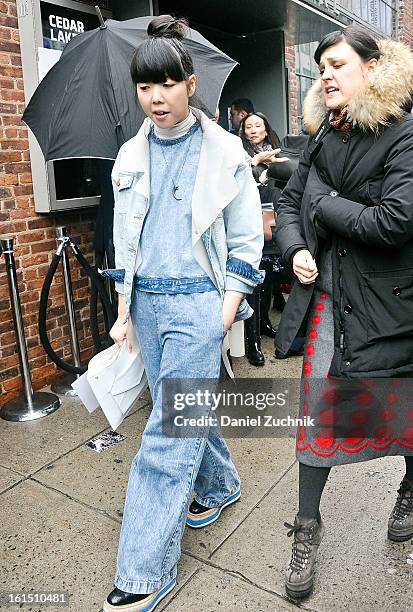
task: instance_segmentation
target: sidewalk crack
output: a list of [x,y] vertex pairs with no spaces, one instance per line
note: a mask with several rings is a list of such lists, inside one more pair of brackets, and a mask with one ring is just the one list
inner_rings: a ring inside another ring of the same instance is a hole
[[294,466],[298,462],[295,460],[283,473],[278,479],[262,496],[251,509],[244,517],[224,539],[209,555],[207,559],[211,559],[216,552],[222,547],[235,532],[249,517],[263,501],[274,489],[280,482],[289,472]]
[[36,479],[31,477],[31,478],[26,479],[37,484],[47,489],[57,493],[73,502],[100,514],[112,520],[119,524],[122,522],[121,518],[115,516],[107,511],[91,505],[64,492],[54,487]]

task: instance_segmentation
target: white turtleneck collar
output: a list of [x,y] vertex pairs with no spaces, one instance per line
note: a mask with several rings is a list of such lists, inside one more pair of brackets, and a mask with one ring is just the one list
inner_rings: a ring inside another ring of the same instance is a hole
[[167,128],[162,128],[154,124],[154,132],[157,137],[161,139],[169,140],[179,138],[185,135],[195,122],[196,118],[190,109],[189,114],[184,120],[177,124],[171,127]]

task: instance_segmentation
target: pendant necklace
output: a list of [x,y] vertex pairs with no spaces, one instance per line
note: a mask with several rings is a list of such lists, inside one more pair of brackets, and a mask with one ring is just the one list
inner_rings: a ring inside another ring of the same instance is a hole
[[162,154],[166,168],[170,176],[173,187],[172,194],[175,200],[180,201],[183,199],[177,195],[180,188],[179,185],[179,180],[183,170],[189,152],[192,139],[194,132],[190,136],[185,154],[183,158],[180,170],[178,174],[175,178],[171,175],[171,171],[164,152],[162,144],[161,147]]

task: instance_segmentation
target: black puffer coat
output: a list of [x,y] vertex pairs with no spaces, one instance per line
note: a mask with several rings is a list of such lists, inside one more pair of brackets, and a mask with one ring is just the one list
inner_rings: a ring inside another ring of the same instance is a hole
[[[276,238],[284,257],[289,259],[299,248],[307,248],[317,260],[322,246],[319,236],[325,233],[332,246],[334,325],[335,350],[330,372],[333,376],[356,377],[376,376],[383,377],[413,372],[413,117],[400,109],[413,87],[413,57],[406,47],[393,41],[383,41],[381,45],[382,55],[371,77],[368,91],[351,102],[350,113],[354,128],[346,133],[332,129],[324,118],[323,128],[318,129],[325,112],[320,84],[316,84],[306,101],[305,114],[307,130],[313,135],[298,169],[290,180],[279,201]],[[302,285],[296,281],[282,318],[276,340],[277,347],[283,354],[288,351],[309,306],[314,285]]]

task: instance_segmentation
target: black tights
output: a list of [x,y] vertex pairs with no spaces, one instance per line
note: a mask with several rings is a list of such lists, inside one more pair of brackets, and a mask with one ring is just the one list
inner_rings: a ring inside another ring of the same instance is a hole
[[[320,519],[319,507],[322,494],[331,469],[330,467],[312,467],[299,462],[299,513],[300,517],[311,518],[316,518]],[[413,456],[405,457],[406,467],[406,478],[413,483]]]

